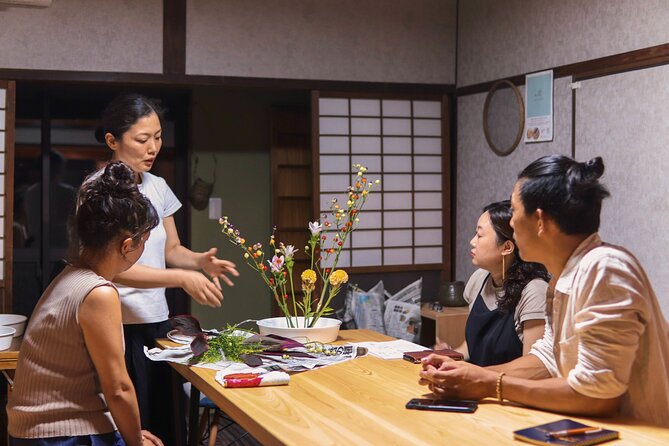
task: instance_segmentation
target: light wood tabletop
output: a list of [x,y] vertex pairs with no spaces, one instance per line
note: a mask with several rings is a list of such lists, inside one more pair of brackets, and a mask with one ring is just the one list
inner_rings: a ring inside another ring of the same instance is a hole
[[0,370],[12,370],[16,369],[16,365],[18,360],[19,351],[23,336],[13,338],[12,343],[9,348],[10,349],[0,351]]
[[[474,414],[408,410],[403,406],[412,398],[427,396],[427,389],[418,384],[419,365],[402,360],[383,360],[370,355],[340,364],[292,375],[289,386],[225,389],[214,380],[215,371],[171,363],[172,367],[212,400],[217,406],[265,445],[304,445],[308,444],[329,445],[419,445],[452,444],[456,445],[483,444],[518,444],[513,438],[512,431],[565,418],[570,418],[590,425],[619,430],[622,439],[612,444],[647,445],[669,445],[669,429],[647,426],[634,420],[622,418],[604,419],[591,419],[550,413],[509,404],[501,405],[492,400],[483,400]],[[341,332],[337,343],[392,340],[392,338],[367,330],[346,330]],[[161,346],[170,345],[169,341],[160,341]]]

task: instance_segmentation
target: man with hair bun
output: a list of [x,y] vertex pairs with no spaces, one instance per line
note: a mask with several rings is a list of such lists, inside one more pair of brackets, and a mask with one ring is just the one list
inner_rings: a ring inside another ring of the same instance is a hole
[[484,368],[434,355],[424,359],[419,381],[439,396],[472,399],[495,397],[551,411],[592,416],[611,416],[619,413],[659,426],[669,427],[669,326],[663,316],[649,279],[638,261],[629,251],[602,241],[598,233],[602,200],[610,194],[599,181],[604,171],[604,162],[598,157],[582,164],[566,156],[553,155],[535,160],[520,173],[511,198],[513,213],[511,222],[520,255],[528,261],[543,263],[553,277],[547,295],[547,322],[544,337],[535,343],[529,354],[505,364]]

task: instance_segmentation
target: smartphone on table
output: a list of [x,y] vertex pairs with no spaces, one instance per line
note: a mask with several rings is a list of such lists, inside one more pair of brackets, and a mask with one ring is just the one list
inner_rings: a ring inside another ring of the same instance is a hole
[[466,413],[471,413],[475,412],[478,406],[478,402],[473,400],[451,400],[424,398],[413,398],[406,405],[407,409],[442,411]]

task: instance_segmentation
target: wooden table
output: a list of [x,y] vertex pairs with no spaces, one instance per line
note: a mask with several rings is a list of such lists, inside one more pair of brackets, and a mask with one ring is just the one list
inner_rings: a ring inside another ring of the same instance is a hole
[[12,343],[8,350],[0,351],[0,370],[12,370],[16,369],[18,358],[20,345],[23,337],[16,337],[12,339]]
[[[172,367],[212,400],[228,415],[265,445],[339,445],[343,444],[376,445],[495,444],[520,444],[513,440],[513,430],[557,420],[565,416],[512,405],[500,405],[494,401],[483,400],[474,414],[465,414],[408,410],[403,407],[409,399],[426,395],[426,388],[418,384],[419,365],[400,360],[382,360],[372,356],[367,356],[336,365],[292,375],[289,386],[225,389],[213,379],[216,371],[170,363]],[[622,439],[613,444],[644,445],[669,445],[669,429],[645,426],[635,420],[620,418],[602,420],[577,417],[568,417],[588,424],[620,431]],[[338,342],[383,341],[392,338],[367,330],[341,330]],[[167,341],[159,341],[161,345],[172,345]]]

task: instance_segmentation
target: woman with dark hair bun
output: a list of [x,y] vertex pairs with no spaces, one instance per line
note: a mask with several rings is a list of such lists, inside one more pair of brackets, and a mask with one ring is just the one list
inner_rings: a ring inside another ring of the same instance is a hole
[[136,395],[125,365],[119,293],[111,281],[115,276],[131,267],[141,255],[151,230],[158,224],[158,217],[149,200],[140,193],[134,181],[134,173],[121,162],[108,165],[97,177],[86,181],[79,191],[74,220],[74,234],[78,248],[76,258],[52,282],[37,303],[24,336],[16,371],[13,390],[10,394],[7,407],[10,444],[14,446],[96,445],[100,446],[141,445],[162,445],[161,441],[149,431],[142,431]]
[[511,201],[513,209],[512,225],[520,253],[525,259],[543,263],[553,277],[547,298],[548,322],[544,337],[532,347],[530,354],[503,365],[485,368],[455,362],[433,355],[424,362],[420,380],[438,395],[477,399],[491,396],[557,412],[594,416],[608,416],[619,413],[656,425],[669,427],[669,325],[663,316],[656,296],[645,272],[638,261],[629,251],[602,241],[598,233],[602,200],[610,194],[599,180],[604,171],[603,160],[598,157],[583,164],[565,156],[554,155],[538,159],[522,171],[514,188]]
[[114,282],[119,284],[126,348],[126,364],[136,389],[143,424],[160,435],[167,445],[175,444],[172,416],[173,403],[169,389],[171,385],[170,365],[150,361],[144,354],[144,346],[153,347],[156,338],[164,337],[171,328],[168,321],[169,311],[165,295],[165,288],[180,287],[200,304],[220,308],[223,297],[220,281],[233,285],[227,274],[239,276],[234,263],[216,258],[216,247],[204,252],[194,252],[181,245],[173,215],[182,206],[164,179],[149,173],[162,147],[162,134],[161,117],[164,111],[156,102],[138,94],[126,94],[115,98],[102,113],[101,126],[96,131],[96,138],[107,145],[112,152],[112,160],[121,160],[133,169],[135,181],[156,209],[160,223],[152,231],[145,250],[136,265],[115,277]]
[[[480,268],[472,274],[465,288],[464,296],[471,306],[466,325],[466,341],[457,348],[471,363],[481,366],[486,366],[504,363],[528,353],[533,343],[543,336],[545,321],[545,302],[549,276],[542,264],[524,262],[518,254],[510,225],[511,213],[510,202],[507,200],[487,205],[478,220],[475,234],[470,242],[472,263]],[[436,348],[449,347],[442,343]]]

